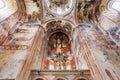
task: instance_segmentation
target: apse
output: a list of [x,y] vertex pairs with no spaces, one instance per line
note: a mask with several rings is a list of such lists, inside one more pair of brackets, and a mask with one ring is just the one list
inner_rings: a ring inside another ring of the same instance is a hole
[[71,38],[72,28],[71,24],[63,20],[57,20],[55,21],[49,22],[46,27],[47,29],[47,46],[48,44],[47,51],[47,57],[45,61],[45,65],[50,67],[47,69],[54,70],[69,70],[73,68],[73,64],[75,67],[75,63],[73,63],[74,59],[73,54],[71,50],[71,41],[72,43]]

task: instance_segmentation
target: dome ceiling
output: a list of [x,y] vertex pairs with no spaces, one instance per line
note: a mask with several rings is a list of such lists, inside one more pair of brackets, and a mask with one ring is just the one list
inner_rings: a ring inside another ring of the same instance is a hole
[[73,6],[73,0],[45,0],[45,4],[48,10],[54,14],[57,15],[62,16],[67,14],[72,10]]

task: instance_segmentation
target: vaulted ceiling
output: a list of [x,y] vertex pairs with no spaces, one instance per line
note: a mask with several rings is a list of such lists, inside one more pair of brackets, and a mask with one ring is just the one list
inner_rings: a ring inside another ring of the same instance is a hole
[[[113,11],[113,12],[109,9],[111,5],[109,0],[64,0],[66,1],[60,0],[11,0],[1,0],[4,7],[3,6],[0,10],[0,15],[1,27],[2,25],[5,30],[2,30],[2,26],[1,29],[1,34],[3,34],[5,35],[1,37],[5,37],[9,34],[11,34],[11,35],[8,39],[8,40],[12,37],[14,37],[14,41],[17,39],[13,33],[13,32],[16,33],[19,35],[21,34],[21,36],[23,35],[22,33],[26,33],[33,32],[28,28],[30,27],[23,27],[26,26],[32,26],[32,25],[39,26],[39,25],[43,27],[47,32],[48,28],[48,23],[49,25],[58,26],[65,26],[62,24],[70,24],[71,28],[72,27],[71,31],[77,27],[82,24],[91,24],[95,26],[97,25],[102,31],[103,33],[108,34],[110,29],[119,25],[120,23],[119,24],[120,19],[116,17],[120,16],[119,15],[117,12]],[[30,36],[29,37],[20,37],[17,41],[25,39],[28,40],[32,39]],[[22,27],[17,28],[16,26],[22,26]],[[9,17],[12,13],[13,16]],[[31,25],[32,24],[28,25],[29,23],[34,23]],[[26,24],[22,25],[22,23],[26,23]],[[7,44],[6,42],[5,46]],[[20,23],[21,23],[21,24],[17,24]],[[67,31],[66,33],[68,34]],[[55,30],[57,30],[56,28]],[[19,34],[17,33],[21,33]],[[60,22],[62,23],[59,23]],[[53,23],[55,24],[52,24]],[[26,30],[27,29],[29,30]],[[35,30],[36,32],[36,29]],[[4,32],[5,31],[7,32]],[[2,42],[1,43],[2,45]]]

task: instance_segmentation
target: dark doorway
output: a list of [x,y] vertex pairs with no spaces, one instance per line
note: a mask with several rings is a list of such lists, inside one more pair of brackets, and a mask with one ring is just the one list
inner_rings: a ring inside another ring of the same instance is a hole
[[76,79],[79,80],[86,80],[84,79]]

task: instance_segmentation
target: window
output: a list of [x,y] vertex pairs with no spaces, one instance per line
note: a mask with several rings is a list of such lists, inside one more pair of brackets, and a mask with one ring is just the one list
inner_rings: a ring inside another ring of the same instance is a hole
[[65,80],[61,78],[58,78],[60,79],[56,79],[59,80]]
[[37,78],[39,79],[35,79],[38,80],[44,80],[40,78]]
[[3,0],[0,0],[0,9],[4,8],[5,6],[5,4]]
[[116,10],[120,12],[120,0],[117,0],[113,2],[112,5],[112,9]]
[[84,79],[76,79],[79,80],[86,80]]

